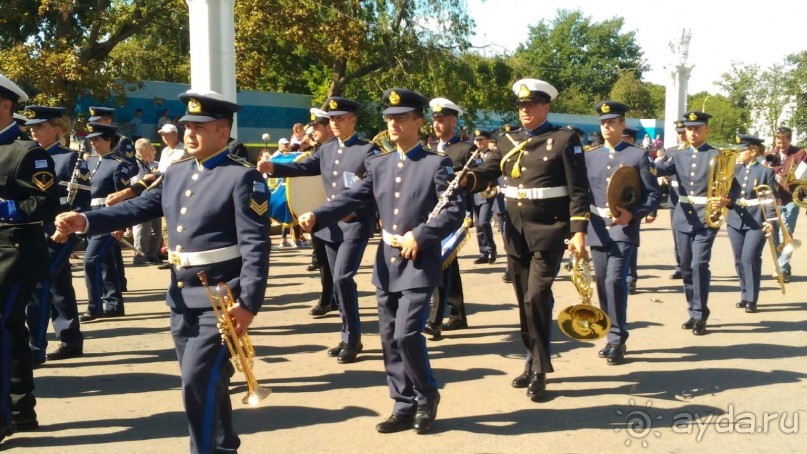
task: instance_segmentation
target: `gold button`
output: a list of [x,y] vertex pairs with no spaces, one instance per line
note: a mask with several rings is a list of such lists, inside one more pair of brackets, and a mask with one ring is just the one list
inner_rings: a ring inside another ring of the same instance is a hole
[[612,167],[609,165],[608,164],[607,169],[610,169]]
[[396,176],[395,181],[398,183],[402,182],[401,181],[401,177],[399,177],[401,176],[397,177]]
[[609,159],[613,159],[614,158],[613,154],[609,154]]
[[185,214],[187,213],[187,209],[186,207],[182,207],[180,211],[181,214]]
[[395,224],[392,226],[393,230],[397,230],[398,228],[397,224]]
[[332,184],[332,187],[336,187],[337,185],[336,181],[335,183],[334,181]]
[[338,165],[340,161],[339,160],[335,160],[335,164],[337,164]]
[[607,203],[606,201],[605,206],[608,207],[609,205],[608,201]]
[[521,167],[521,170],[522,172],[527,170],[526,167]]
[[397,262],[397,258],[395,257],[391,257],[390,260],[391,263],[395,263]]
[[180,281],[181,282],[177,282],[177,287],[181,289],[184,287],[184,283]]
[[691,176],[694,176],[696,174],[693,172],[691,172]]
[[506,177],[504,177],[503,180],[506,181],[509,179]]
[[508,157],[507,162],[511,162],[512,160],[513,159],[509,158]]
[[188,190],[186,190],[185,194],[187,197],[191,197],[193,193],[189,188]]
[[338,152],[340,154],[344,151],[341,149],[339,149]]
[[199,176],[198,174],[193,174],[191,178],[193,179],[191,180],[198,180]]
[[521,206],[522,208],[523,204],[522,202],[518,202],[517,204],[520,208]]
[[334,176],[338,175],[338,172],[337,171],[333,171],[333,175],[336,175]]
[[606,182],[610,182],[611,178],[609,177],[607,177],[606,180]]
[[394,198],[398,198],[400,197],[400,193],[399,192],[395,192],[394,196],[396,197]]
[[17,248],[21,247],[20,246],[20,244],[18,243],[14,243],[14,247]]
[[519,188],[523,188],[524,187],[523,184],[519,184]]
[[543,157],[543,161],[548,161],[548,157],[544,156],[546,157]]
[[694,191],[695,192],[693,189],[691,192],[690,190],[690,195],[694,195]]
[[399,209],[395,208],[393,212],[394,215],[397,215],[399,213]]
[[691,167],[695,168],[696,167],[696,163],[693,163]]
[[688,211],[688,214],[692,215],[693,213],[694,215],[693,211]]
[[177,245],[175,249],[176,252],[181,252],[183,249],[181,245]]
[[400,168],[403,168],[404,166],[403,162],[398,162],[397,166]]
[[528,155],[529,153],[529,151],[524,151],[523,153],[524,155]]
[[184,228],[181,225],[176,228],[177,232],[183,232]]

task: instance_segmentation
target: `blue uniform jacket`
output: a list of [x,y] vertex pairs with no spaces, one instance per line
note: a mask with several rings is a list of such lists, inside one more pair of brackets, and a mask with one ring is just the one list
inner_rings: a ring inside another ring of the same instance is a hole
[[[56,143],[45,149],[54,161],[56,178],[56,182],[70,182],[75,171],[76,173],[76,183],[87,186],[91,185],[90,180],[91,175],[86,162],[82,160],[77,169],[76,164],[78,158],[78,152],[61,146]],[[60,212],[72,211],[87,211],[90,206],[91,193],[87,190],[79,189],[76,193],[72,206],[67,206],[66,199],[68,192],[67,187],[58,184],[58,191],[61,203]]]
[[428,215],[437,204],[439,195],[446,189],[453,170],[451,160],[424,150],[420,144],[404,155],[398,152],[388,153],[369,160],[367,176],[352,188],[314,211],[318,224],[324,226],[331,225],[357,208],[375,200],[384,229],[392,234],[401,235],[411,231],[418,243],[419,250],[416,260],[403,260],[399,250],[383,242],[379,244],[372,281],[375,286],[386,291],[396,292],[414,288],[435,287],[440,283],[442,271],[441,240],[460,227],[465,216],[461,189],[454,194],[447,208],[427,222]]
[[211,304],[197,275],[198,271],[205,271],[211,287],[223,282],[227,283],[241,304],[254,313],[258,312],[264,299],[268,270],[269,248],[268,187],[261,174],[252,166],[239,158],[229,156],[226,149],[201,163],[192,158],[177,162],[168,168],[164,174],[162,184],[137,197],[111,207],[86,213],[91,233],[106,232],[165,216],[168,229],[168,243],[173,249],[183,252],[202,252],[238,245],[241,257],[204,266],[172,267],[171,280],[167,296],[167,305],[182,313],[186,308],[207,309]]
[[[704,143],[697,149],[690,147],[680,150],[673,155],[672,159],[656,163],[655,167],[658,176],[668,176],[675,175],[679,183],[677,190],[679,196],[707,197],[709,166],[710,161],[719,154],[718,150],[711,147],[708,143]],[[672,227],[675,231],[686,232],[694,232],[708,227],[705,223],[705,204],[684,203],[679,201],[673,210]]]
[[[336,138],[322,144],[316,152],[297,162],[276,164],[272,176],[277,178],[299,176],[322,175],[328,200],[333,200],[339,194],[353,186],[365,175],[369,159],[379,154],[378,148],[371,142],[365,141],[354,134],[345,143]],[[316,236],[328,242],[340,242],[350,239],[363,239],[371,236],[376,222],[375,205],[371,201],[356,208],[352,217],[346,221],[340,221],[315,232]]]
[[131,179],[135,174],[131,174],[131,165],[121,157],[114,153],[109,153],[100,157],[91,157],[88,161],[88,167],[91,173],[90,182],[93,188],[91,192],[91,198],[97,202],[91,209],[102,208],[101,201],[108,195],[128,187]]
[[625,142],[621,142],[611,151],[606,145],[585,152],[586,166],[592,204],[600,208],[607,208],[606,190],[611,177],[616,170],[623,166],[632,166],[639,170],[642,188],[642,200],[630,210],[633,215],[632,221],[625,226],[613,224],[612,218],[603,218],[596,214],[592,214],[588,225],[587,240],[590,246],[607,246],[612,241],[620,241],[638,245],[640,223],[643,218],[656,209],[660,201],[660,197],[657,180],[650,172],[650,163],[645,150],[631,145]]
[[[750,200],[756,200],[757,196],[754,188],[760,185],[768,185],[776,196],[776,188],[775,175],[773,169],[762,165],[755,161],[748,166],[741,164],[736,166],[735,175],[729,195],[732,205],[728,216],[727,223],[730,227],[740,230],[761,230],[764,217],[761,205],[745,206],[741,199]],[[767,217],[773,217],[775,212],[773,205],[766,205]]]

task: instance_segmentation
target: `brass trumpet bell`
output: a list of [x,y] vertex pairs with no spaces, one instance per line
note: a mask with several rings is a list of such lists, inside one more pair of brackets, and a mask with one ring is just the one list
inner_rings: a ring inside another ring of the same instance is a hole
[[578,340],[596,340],[605,336],[610,329],[610,322],[606,314],[603,311],[590,304],[579,304],[567,307],[558,314],[557,322],[562,332],[569,337]]
[[248,392],[242,399],[242,403],[251,406],[256,406],[263,400],[271,394],[271,389],[256,384],[254,389]]

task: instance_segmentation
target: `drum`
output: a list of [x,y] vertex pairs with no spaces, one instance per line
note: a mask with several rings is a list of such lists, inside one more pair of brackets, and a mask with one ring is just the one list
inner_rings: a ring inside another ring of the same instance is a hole
[[[289,208],[292,214],[295,218],[304,213],[312,211],[326,202],[327,194],[325,190],[323,179],[321,175],[315,175],[313,176],[308,176],[289,178],[286,184],[286,196]],[[295,161],[308,157],[310,153],[305,153],[295,159]]]

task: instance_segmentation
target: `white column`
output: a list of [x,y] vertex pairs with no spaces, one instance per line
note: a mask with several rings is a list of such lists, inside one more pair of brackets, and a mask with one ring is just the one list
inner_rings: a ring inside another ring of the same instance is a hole
[[[211,90],[221,94],[230,101],[237,102],[235,70],[234,15],[234,0],[186,0],[189,7],[190,53],[191,61],[191,87],[195,90]],[[237,138],[237,127],[234,123],[231,135]]]
[[682,119],[682,115],[687,109],[688,80],[691,74],[692,66],[678,65],[671,70],[671,78],[666,87],[664,137],[664,147],[667,148],[677,145],[677,135],[673,126],[673,122]]

